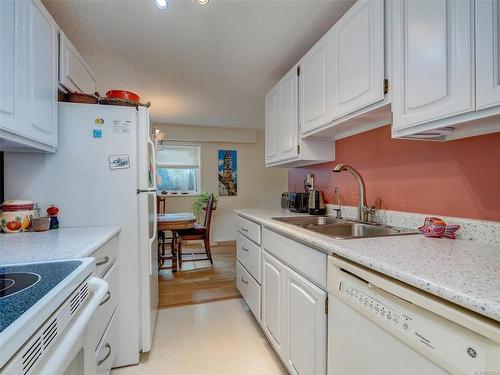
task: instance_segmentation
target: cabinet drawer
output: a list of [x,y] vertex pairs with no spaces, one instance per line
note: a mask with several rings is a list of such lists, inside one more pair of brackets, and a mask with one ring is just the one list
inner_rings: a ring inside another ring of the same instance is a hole
[[95,352],[96,375],[108,375],[110,372],[116,356],[118,347],[118,323],[117,312],[115,312],[97,349]]
[[91,257],[94,257],[96,262],[96,269],[94,270],[94,274],[96,277],[103,278],[103,276],[106,272],[114,263],[117,257],[118,249],[118,236],[116,236],[102,246],[91,255]]
[[327,255],[321,252],[270,230],[264,228],[263,235],[263,243],[262,248],[311,281],[320,287],[326,290],[326,281]]
[[260,245],[261,241],[261,226],[258,224],[244,218],[238,215],[237,220],[237,231],[253,241],[254,242]]
[[257,245],[239,233],[237,235],[237,259],[247,270],[255,279],[259,283],[261,283],[261,248]]
[[250,309],[258,321],[260,322],[261,306],[261,287],[237,260],[236,281],[237,287],[240,292],[248,305]]
[[105,275],[103,279],[108,283],[109,289],[108,293],[105,297],[96,311],[93,320],[90,322],[92,335],[91,337],[93,348],[96,348],[108,324],[113,313],[116,309],[118,301],[118,277],[117,266],[113,265]]

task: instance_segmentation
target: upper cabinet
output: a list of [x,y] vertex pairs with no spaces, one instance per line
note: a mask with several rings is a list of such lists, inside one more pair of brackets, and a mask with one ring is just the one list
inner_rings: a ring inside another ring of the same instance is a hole
[[500,105],[500,6],[498,0],[482,0],[475,3],[476,9],[476,80],[476,108],[481,109],[490,107]]
[[23,3],[12,1],[0,1],[0,106],[0,128],[14,132],[20,132],[23,125],[21,99],[23,98],[25,90],[24,77],[24,64],[25,60],[24,55],[24,50],[17,47],[24,43],[24,28],[22,27]]
[[334,120],[353,112],[364,108],[371,104],[383,100],[385,95],[384,87],[385,80],[384,53],[384,1],[359,0],[356,4],[337,22],[331,31],[330,41],[331,45],[331,60],[332,92],[331,113]]
[[393,137],[443,140],[450,140],[500,131],[499,24],[500,17],[498,0],[431,1],[402,0],[392,2],[392,25],[394,38],[393,49],[393,94],[392,98],[393,126]]
[[393,3],[394,29],[393,93],[392,106],[394,118],[394,126],[398,129],[474,110],[474,32],[473,1],[428,1],[402,0]]
[[330,48],[328,36],[324,36],[299,62],[300,70],[300,118],[301,132],[306,133],[319,127],[331,121],[330,105],[331,87],[329,77]]
[[78,92],[92,94],[96,91],[96,80],[90,68],[78,51],[62,31],[59,33],[59,83],[62,91],[69,92]]
[[299,138],[299,111],[298,94],[299,88],[298,71],[297,67],[293,67],[271,90],[266,97],[265,107],[266,151],[266,166],[282,166],[286,167],[303,166],[331,160],[333,160],[334,150],[332,141],[328,139],[319,139],[305,140]]
[[0,150],[31,150],[54,151],[57,146],[57,53],[57,26],[43,6],[38,0],[26,1],[15,1],[8,0],[0,2],[0,26],[2,31],[0,37],[1,50],[0,83]]
[[272,163],[278,160],[279,125],[279,85],[276,85],[267,95],[265,101],[265,143],[266,153],[265,158],[266,164]]
[[94,93],[96,88],[95,78],[81,56],[65,36],[39,0],[5,0],[0,3],[0,151],[37,151],[54,152],[58,144],[58,87],[64,91],[76,91]]
[[27,129],[30,138],[53,147],[57,147],[58,135],[57,80],[58,55],[57,36],[57,26],[43,6],[39,3],[34,1],[27,1],[27,35],[26,61],[28,68],[26,73],[28,94]]
[[390,123],[390,109],[386,106],[387,82],[385,60],[385,46],[384,1],[376,0],[358,0],[349,10],[300,61],[300,131],[303,138],[333,137],[338,138],[358,133],[365,130]]
[[358,0],[330,31],[321,38],[302,58],[299,62],[269,93],[266,98],[266,165],[271,166],[284,166],[289,167],[309,165],[334,160],[334,139],[358,133],[365,130],[390,123],[390,109],[387,105],[386,58],[384,25],[385,1],[375,0]]
[[279,114],[279,123],[278,150],[280,160],[286,160],[296,158],[298,151],[298,98],[297,94],[298,88],[298,78],[296,69],[294,68],[279,82],[279,97],[280,101]]

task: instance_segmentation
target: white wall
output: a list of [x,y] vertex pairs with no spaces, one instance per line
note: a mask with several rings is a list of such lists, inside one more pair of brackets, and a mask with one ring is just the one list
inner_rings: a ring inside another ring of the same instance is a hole
[[[256,143],[212,142],[199,141],[207,138],[205,134],[210,134],[215,128],[222,139],[229,139],[248,138],[240,135],[247,134],[248,130],[199,127],[200,133],[196,135],[192,133],[193,127],[186,126],[186,134],[190,135],[191,139],[181,135],[178,128],[175,129],[177,139],[201,144],[201,174],[202,190],[217,193],[218,183],[218,149],[238,150],[238,195],[234,197],[219,197],[217,207],[213,217],[211,234],[214,241],[235,240],[235,215],[233,210],[237,208],[279,208],[280,204],[281,193],[288,190],[288,172],[286,168],[266,168],[264,159],[265,149],[264,132],[256,132]],[[168,197],[166,201],[167,212],[191,212],[194,197],[178,197]],[[164,134],[169,134],[169,125],[153,125]],[[227,134],[220,134],[220,132],[227,132]],[[170,132],[173,136],[173,128]]]

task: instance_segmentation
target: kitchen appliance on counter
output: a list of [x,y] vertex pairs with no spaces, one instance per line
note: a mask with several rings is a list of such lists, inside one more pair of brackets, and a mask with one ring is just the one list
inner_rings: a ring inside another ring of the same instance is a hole
[[302,213],[308,213],[308,200],[309,196],[308,193],[284,192],[281,198],[281,209],[287,209],[293,212]]
[[326,207],[324,199],[324,195],[323,191],[317,190],[312,190],[309,192],[308,205],[308,211],[310,215],[325,215],[326,213]]
[[95,267],[94,258],[85,259],[14,264],[0,266],[0,371],[1,375],[60,374],[69,374],[68,369],[72,366],[78,367],[81,374],[95,373],[96,365],[92,357],[95,348],[88,344],[86,336],[89,323],[108,290],[107,282],[91,276]]
[[411,375],[480,374],[497,373],[500,368],[500,326],[497,322],[469,313],[458,307],[399,282],[337,257],[329,257],[328,266],[329,311],[328,320],[328,374],[406,374]]
[[119,266],[118,278],[119,294],[117,310],[119,345],[114,366],[121,366],[139,363],[140,352],[150,352],[158,305],[158,277],[156,233],[156,186],[155,153],[149,117],[149,110],[145,107],[110,106],[87,104],[59,103],[59,146],[55,154],[38,154],[4,153],[5,191],[6,198],[21,196],[30,197],[45,207],[56,201],[60,211],[59,218],[65,227],[115,225],[121,228],[118,245],[119,251],[117,262]]

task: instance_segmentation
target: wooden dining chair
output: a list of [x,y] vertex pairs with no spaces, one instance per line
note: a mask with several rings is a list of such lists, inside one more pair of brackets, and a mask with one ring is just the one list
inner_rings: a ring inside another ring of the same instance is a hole
[[214,201],[214,195],[212,194],[209,198],[206,209],[204,224],[196,224],[193,228],[174,231],[174,236],[176,243],[179,268],[182,268],[182,245],[183,241],[197,241],[202,240],[204,243],[204,252],[194,252],[191,254],[206,254],[207,258],[199,258],[191,259],[191,261],[202,261],[209,260],[213,266],[213,261],[211,253],[210,242],[210,229],[211,225]]
[[[158,245],[158,265],[161,269],[166,259],[172,259],[166,256],[166,245],[167,239],[172,239],[167,237],[164,231],[157,231]],[[166,214],[166,197],[157,195],[157,214]]]

